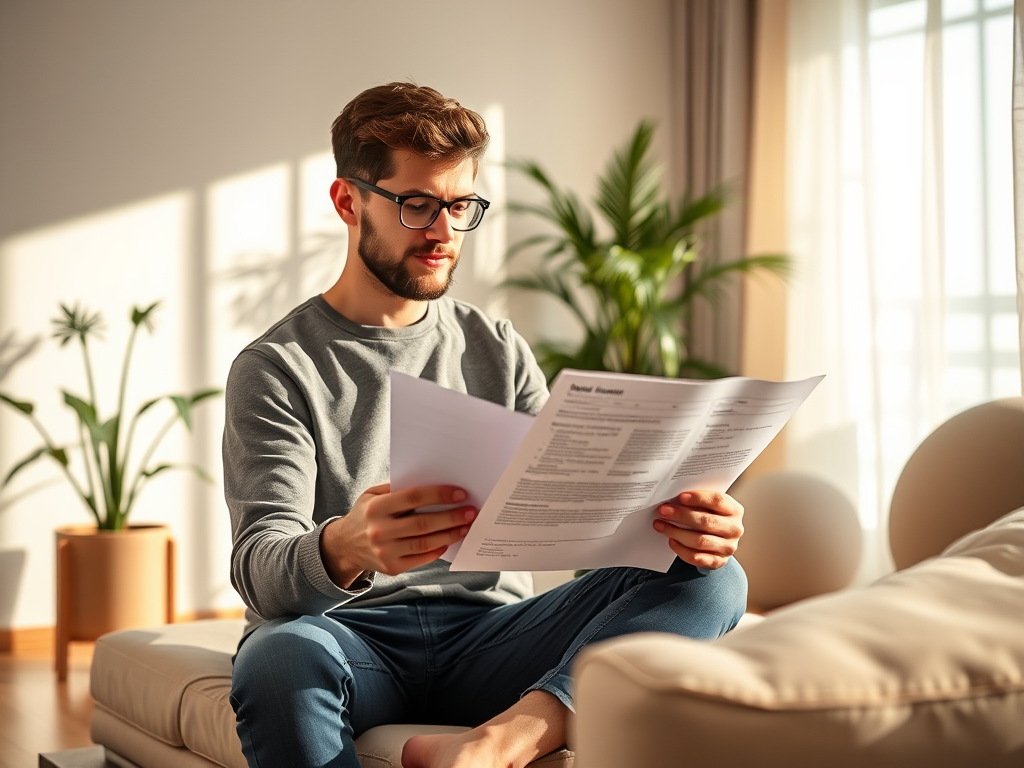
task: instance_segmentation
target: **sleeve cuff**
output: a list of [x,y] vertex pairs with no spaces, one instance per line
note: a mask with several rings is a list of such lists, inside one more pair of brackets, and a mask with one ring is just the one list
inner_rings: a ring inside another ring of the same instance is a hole
[[363,572],[348,589],[341,588],[332,581],[325,568],[320,553],[320,539],[324,526],[339,518],[335,517],[322,522],[312,531],[304,536],[300,546],[300,555],[301,567],[306,580],[319,594],[336,602],[332,607],[344,604],[368,591],[373,585],[376,572]]

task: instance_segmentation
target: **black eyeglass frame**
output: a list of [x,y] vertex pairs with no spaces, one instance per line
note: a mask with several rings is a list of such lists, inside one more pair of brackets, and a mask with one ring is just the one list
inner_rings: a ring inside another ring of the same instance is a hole
[[[456,231],[464,232],[476,229],[482,221],[490,202],[478,196],[464,197],[450,201],[446,201],[429,194],[421,193],[406,195],[398,195],[357,178],[347,178],[347,180],[361,189],[374,193],[399,205],[399,221],[402,226],[411,230],[422,230],[427,229],[434,224],[442,209],[448,210],[451,216],[451,206],[459,202],[472,201],[481,205],[483,211],[476,223],[464,230],[452,224],[452,228]],[[401,211],[405,201],[416,198],[424,198],[433,200],[440,204],[432,219],[425,225],[420,227],[412,227],[405,223],[402,217]]]

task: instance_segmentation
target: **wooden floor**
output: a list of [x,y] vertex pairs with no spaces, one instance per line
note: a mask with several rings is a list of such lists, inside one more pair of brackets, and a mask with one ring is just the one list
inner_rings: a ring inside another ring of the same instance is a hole
[[51,752],[90,745],[89,722],[93,704],[89,692],[88,673],[92,655],[92,644],[77,643],[72,645],[67,683],[57,684],[54,668],[52,650],[22,651],[14,653],[0,653],[0,768],[37,768],[39,752]]

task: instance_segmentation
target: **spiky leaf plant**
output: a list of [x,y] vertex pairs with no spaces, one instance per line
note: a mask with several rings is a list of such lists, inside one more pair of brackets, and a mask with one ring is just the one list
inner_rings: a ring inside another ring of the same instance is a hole
[[[75,446],[58,445],[36,415],[34,404],[0,392],[0,400],[28,419],[43,440],[43,444],[16,463],[0,483],[0,489],[22,470],[39,460],[49,458],[55,461],[101,530],[122,531],[142,488],[149,479],[169,469],[189,468],[205,479],[210,478],[199,466],[188,464],[152,463],[153,455],[168,432],[179,420],[191,431],[193,409],[196,404],[220,394],[220,389],[204,389],[188,395],[170,395],[148,400],[125,422],[125,398],[133,348],[140,328],[153,332],[152,317],[160,302],[155,302],[147,307],[133,307],[130,318],[132,325],[122,363],[116,410],[108,418],[103,418],[98,403],[89,344],[103,329],[102,316],[77,307],[60,306],[62,314],[53,320],[54,336],[62,347],[77,340],[82,352],[88,395],[85,399],[62,389],[63,402],[71,409],[77,419],[78,439]],[[164,400],[172,406],[170,414],[137,459],[133,453],[133,440],[141,417]],[[72,463],[72,455],[81,456],[75,467]]]
[[597,181],[596,209],[607,225],[610,236],[600,237],[592,214],[573,192],[559,188],[539,165],[531,161],[513,162],[512,166],[542,187],[546,200],[539,204],[511,203],[512,212],[532,214],[546,220],[555,230],[526,239],[510,247],[509,257],[534,247],[542,247],[542,267],[536,274],[508,278],[506,285],[548,294],[565,306],[582,326],[585,337],[576,347],[548,341],[535,345],[538,361],[550,380],[563,368],[610,371],[653,375],[711,377],[729,374],[719,366],[691,355],[688,350],[689,321],[695,300],[716,300],[730,275],[762,271],[785,274],[790,264],[786,255],[757,255],[724,262],[700,259],[698,225],[723,210],[727,200],[721,188],[696,199],[686,197],[673,205],[662,188],[662,169],[650,157],[654,123],[642,121],[629,141],[615,153]]

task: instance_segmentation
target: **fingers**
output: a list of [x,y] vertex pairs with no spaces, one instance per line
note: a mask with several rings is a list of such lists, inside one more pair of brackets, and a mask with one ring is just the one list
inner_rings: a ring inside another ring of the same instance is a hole
[[393,524],[388,524],[392,537],[398,539],[412,538],[424,540],[413,545],[414,551],[423,552],[442,546],[442,541],[435,536],[440,532],[467,527],[477,516],[477,508],[467,505],[461,505],[454,508],[423,512],[414,512],[418,509],[459,504],[467,499],[467,493],[460,488],[449,486],[429,486],[414,488],[381,496],[371,510],[371,515],[398,518]]
[[478,514],[474,507],[465,506],[450,510],[434,512],[415,513],[401,519],[394,529],[395,538],[407,542],[409,548],[412,553],[423,553],[452,543],[461,539],[468,533],[469,527]]
[[[477,514],[476,507],[459,504],[467,499],[466,491],[450,486],[424,486],[391,493],[385,487],[377,486],[366,494],[385,488],[383,492],[372,496],[367,500],[366,521],[367,545],[374,561],[374,570],[393,575],[438,559],[450,545],[464,538]],[[416,512],[419,508],[442,506],[459,505],[438,511]]]
[[743,531],[742,521],[743,507],[727,494],[707,491],[695,491],[681,494],[678,498],[659,506],[658,511],[659,518],[654,523],[655,530],[667,537],[671,548],[682,560],[698,567],[718,569],[734,554]]
[[671,502],[677,505],[709,511],[720,515],[742,517],[744,508],[733,498],[725,493],[710,491],[688,491],[681,494]]
[[422,507],[457,504],[464,502],[467,498],[466,490],[453,486],[428,486],[416,487],[390,493],[390,485],[377,486],[367,492],[371,492],[379,488],[387,488],[388,490],[379,495],[378,505],[374,510],[380,514],[402,515]]

